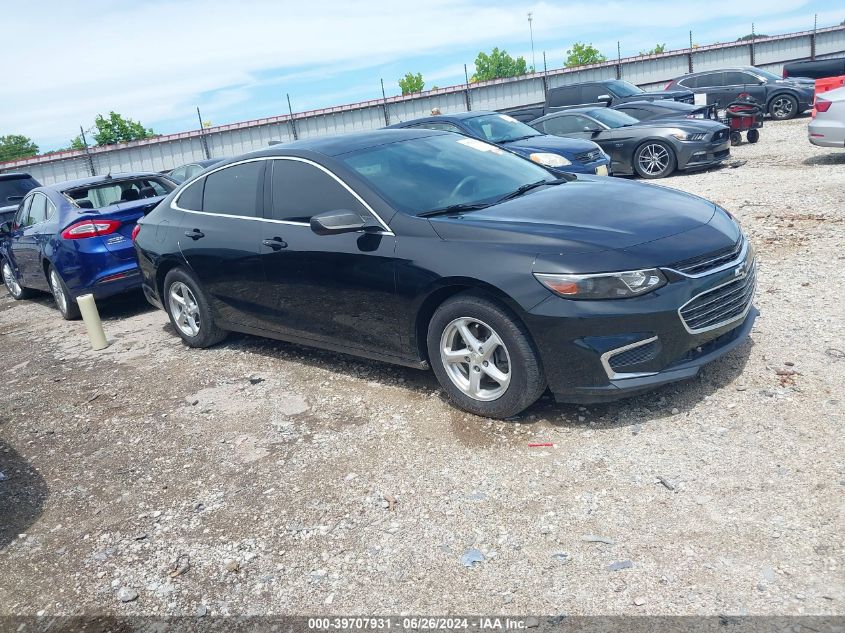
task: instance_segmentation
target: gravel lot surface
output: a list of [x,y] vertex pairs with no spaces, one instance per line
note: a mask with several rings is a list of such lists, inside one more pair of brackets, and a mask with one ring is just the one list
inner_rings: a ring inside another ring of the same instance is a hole
[[90,351],[82,324],[62,322],[47,295],[22,303],[0,298],[0,343],[3,387],[0,398],[0,614],[144,614],[148,615],[418,613],[600,614],[845,614],[843,386],[845,382],[845,323],[841,289],[845,279],[845,151],[812,147],[806,140],[807,118],[765,125],[759,143],[732,149],[747,165],[666,179],[662,184],[706,196],[736,213],[757,247],[760,265],[757,305],[762,313],[749,341],[690,381],[631,400],[584,408],[543,399],[514,422],[491,421],[462,413],[445,403],[432,374],[246,336],[234,336],[211,350],[184,348],[164,315],[136,296],[99,305],[112,346],[102,352]]

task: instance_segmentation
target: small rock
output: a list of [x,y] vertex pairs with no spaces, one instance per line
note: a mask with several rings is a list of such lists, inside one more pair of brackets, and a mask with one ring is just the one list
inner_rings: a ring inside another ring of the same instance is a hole
[[618,571],[626,569],[629,569],[633,567],[633,562],[629,560],[622,560],[624,561],[619,561],[612,563],[606,568],[611,571]]
[[646,602],[644,598],[640,597],[635,597],[633,600],[633,604],[636,606],[641,606],[645,605]]
[[333,601],[334,597],[334,594],[329,594],[325,600],[324,603],[326,605],[331,605]]
[[357,478],[359,474],[352,472],[351,472],[345,476],[345,481],[351,481]]
[[2,481],[6,479],[7,478],[3,472],[0,472],[0,481]]
[[671,481],[664,477],[658,474],[657,479],[665,488],[671,491],[675,491],[675,485]]
[[147,534],[142,532],[143,533],[139,533],[134,536],[134,539],[139,541],[147,538]]
[[127,587],[123,587],[118,591],[117,596],[121,601],[125,603],[135,601],[138,597],[138,592],[133,589]]
[[611,545],[615,544],[614,540],[606,537],[591,535],[587,535],[582,538],[583,541],[588,542],[597,543],[601,543]]
[[206,606],[201,604],[196,607],[195,613],[196,617],[203,617],[207,614],[208,610]]
[[461,556],[460,561],[465,567],[473,567],[476,563],[480,563],[484,561],[485,557],[481,551],[473,548],[468,550]]
[[264,381],[265,379],[261,377],[255,376],[249,378],[249,380],[250,384],[255,385],[260,383]]
[[743,385],[739,385],[735,387],[737,391],[746,391],[747,389],[747,387]]
[[526,628],[535,628],[539,626],[539,619],[533,616],[529,616],[529,617],[525,619],[524,624]]
[[560,562],[567,562],[571,559],[570,558],[569,554],[566,552],[560,552],[555,554],[554,555],[553,553],[552,558]]
[[238,561],[234,559],[228,559],[224,564],[225,570],[232,573],[236,572],[240,569],[240,565]]
[[681,411],[677,408],[673,408],[671,411],[671,414],[674,415],[678,415],[680,412]]

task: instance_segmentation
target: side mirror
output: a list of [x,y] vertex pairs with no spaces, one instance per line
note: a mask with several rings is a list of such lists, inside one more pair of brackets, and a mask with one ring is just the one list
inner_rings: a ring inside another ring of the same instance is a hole
[[311,217],[310,224],[311,230],[318,235],[328,235],[355,232],[364,231],[367,225],[366,221],[358,214],[348,210],[341,209],[337,210],[324,212]]
[[589,133],[596,134],[602,131],[601,128],[592,126],[584,126],[584,131]]
[[11,222],[5,222],[0,225],[0,236],[7,236],[11,234],[12,230],[12,226]]
[[602,102],[606,102],[608,103],[612,101],[612,97],[610,95],[606,94],[602,94],[597,97],[597,101]]

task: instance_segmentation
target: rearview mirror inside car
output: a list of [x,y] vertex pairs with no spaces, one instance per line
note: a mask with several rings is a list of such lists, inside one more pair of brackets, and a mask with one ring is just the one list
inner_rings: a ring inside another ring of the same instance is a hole
[[310,225],[313,232],[319,235],[327,235],[354,232],[363,231],[367,225],[366,221],[358,214],[348,210],[341,209],[337,210],[324,212],[311,217],[310,221]]

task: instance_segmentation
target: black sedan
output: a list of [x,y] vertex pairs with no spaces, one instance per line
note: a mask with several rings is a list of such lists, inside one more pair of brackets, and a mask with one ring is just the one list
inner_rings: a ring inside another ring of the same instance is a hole
[[287,340],[422,369],[431,367],[451,401],[470,412],[489,417],[511,417],[529,406],[549,387],[558,400],[586,402],[619,397],[696,375],[701,367],[744,341],[754,322],[755,263],[753,250],[732,215],[710,202],[688,194],[635,182],[584,175],[555,178],[546,170],[497,147],[452,133],[423,130],[385,130],[281,144],[225,162],[177,190],[142,221],[135,236],[145,294],[151,303],[166,310],[178,335],[190,347],[208,347],[235,331]]
[[171,179],[180,184],[192,178],[207,168],[220,162],[227,159],[225,158],[212,158],[182,165],[166,173]]
[[612,109],[622,112],[640,121],[657,121],[685,119],[710,119],[715,120],[717,115],[715,106],[695,105],[669,100],[659,100],[657,101],[635,101],[623,103],[613,106]]
[[717,121],[698,120],[641,122],[625,113],[612,109],[599,107],[568,110],[540,117],[529,124],[538,130],[550,134],[572,138],[581,138],[596,141],[611,158],[612,171],[614,175],[638,175],[644,178],[660,178],[670,175],[676,170],[704,168],[719,164],[730,157],[730,129]]

